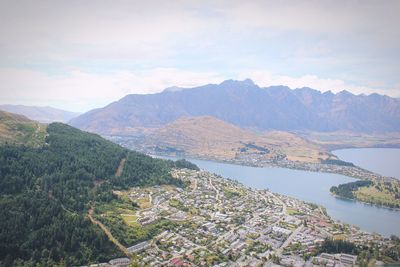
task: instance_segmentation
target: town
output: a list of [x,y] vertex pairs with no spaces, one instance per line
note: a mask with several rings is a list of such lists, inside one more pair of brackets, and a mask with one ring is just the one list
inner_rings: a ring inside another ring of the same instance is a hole
[[360,245],[371,244],[377,248],[390,242],[379,235],[364,232],[355,227],[332,220],[326,213],[323,207],[271,192],[267,190],[257,190],[246,187],[236,181],[227,179],[208,172],[182,169],[173,171],[171,175],[186,182],[188,186],[183,189],[171,186],[135,187],[128,190],[114,192],[120,196],[126,196],[133,202],[147,203],[131,215],[135,223],[145,226],[162,218],[175,222],[177,226],[173,229],[163,231],[151,239],[126,248],[132,257],[112,260],[108,263],[93,265],[91,266],[127,266],[134,263],[139,266],[303,266],[354,266],[357,261],[357,256],[342,253],[336,254],[323,253],[315,255],[316,250],[327,238],[335,240],[344,240]]

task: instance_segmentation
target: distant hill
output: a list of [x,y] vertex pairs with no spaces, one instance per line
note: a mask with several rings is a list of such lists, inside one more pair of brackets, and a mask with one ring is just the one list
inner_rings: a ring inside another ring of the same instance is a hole
[[27,106],[21,105],[0,105],[0,110],[11,112],[17,114],[23,115],[32,120],[38,121],[43,123],[60,122],[67,122],[73,118],[78,116],[81,113],[72,112],[54,108],[50,107]]
[[280,159],[285,158],[289,160],[307,162],[319,162],[319,159],[326,159],[334,156],[329,154],[326,150],[319,146],[295,135],[290,133],[276,131],[258,134],[248,130],[244,130],[236,126],[210,116],[203,116],[199,117],[187,117],[181,118],[160,128],[154,129],[147,129],[131,139],[120,137],[119,142],[131,148],[140,150],[151,153],[174,155],[222,160],[229,160],[257,155],[266,159]]
[[46,132],[46,125],[40,123],[35,121],[30,120],[24,116],[3,111],[0,110],[0,145],[5,143],[18,144],[22,144],[35,147],[43,144],[45,140]]
[[400,131],[400,100],[377,94],[365,95],[354,95],[346,91],[335,94],[329,91],[324,93],[310,88],[304,88],[292,90],[284,86],[276,86],[261,88],[250,80],[240,81],[227,80],[219,84],[213,84],[187,89],[173,87],[157,94],[139,95],[135,94],[129,95],[103,108],[96,109],[83,114],[71,120],[71,125],[86,130],[102,134],[130,134],[137,127],[151,128],[165,125],[185,116],[212,116],[243,128],[251,128],[261,130],[301,131],[312,131],[325,132],[342,130],[356,132],[391,132]]
[[362,148],[369,147],[392,148],[400,148],[400,132],[380,133],[369,134],[367,133],[362,133],[346,132],[338,131],[336,132],[296,132],[296,135],[300,136],[331,151],[333,150],[345,148]]

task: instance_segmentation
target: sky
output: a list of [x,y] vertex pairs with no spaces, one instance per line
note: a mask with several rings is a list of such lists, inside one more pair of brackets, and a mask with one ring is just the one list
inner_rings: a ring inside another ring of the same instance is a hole
[[227,79],[251,79],[260,86],[286,85],[292,88],[309,87],[324,91],[330,90],[334,92],[345,90],[358,94],[380,93],[400,98],[400,1],[316,1],[233,1],[186,1],[64,0],[54,1],[0,0],[0,104],[16,104],[50,106],[80,112],[103,106],[128,94],[157,93],[170,86],[192,87],[212,83],[219,83]]

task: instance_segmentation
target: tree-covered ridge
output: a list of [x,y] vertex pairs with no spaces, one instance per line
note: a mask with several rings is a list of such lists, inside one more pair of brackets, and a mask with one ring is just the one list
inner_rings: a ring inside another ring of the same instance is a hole
[[337,186],[333,186],[330,188],[330,192],[341,197],[343,197],[353,199],[355,198],[354,192],[358,190],[358,188],[368,186],[372,184],[372,181],[360,180],[358,181],[352,182],[344,184],[341,184]]
[[[97,135],[87,133],[60,123],[53,123],[48,126],[47,131],[46,143],[40,147],[19,146],[7,144],[0,147],[0,265],[6,266],[24,263],[30,265],[50,266],[61,262],[68,266],[86,264],[90,262],[97,262],[122,255],[100,229],[92,224],[87,217],[87,212],[93,201],[106,203],[115,199],[111,191],[116,188],[158,184],[174,184],[182,186],[182,182],[173,178],[170,174],[170,169],[179,165],[173,162],[155,159],[123,148],[104,139]],[[115,173],[122,159],[127,159],[121,177],[116,177]]]
[[121,254],[98,227],[93,226],[83,213],[70,212],[62,206],[61,202],[56,201],[48,196],[45,191],[37,190],[30,190],[15,196],[1,196],[0,201],[0,251],[0,266],[26,265],[31,266],[37,265],[42,266],[52,266],[56,263],[60,263],[66,266],[78,265],[87,262],[103,261],[115,257],[121,256]]
[[135,186],[152,185],[162,184],[164,183],[173,184],[181,187],[183,186],[183,182],[172,177],[169,170],[177,165],[173,161],[169,161],[161,159],[153,158],[149,156],[144,155],[140,153],[131,151],[127,156],[125,165],[124,170],[121,177],[114,177],[111,182],[113,185],[124,188]]
[[362,181],[352,182],[331,187],[330,192],[338,196],[347,198],[354,199],[368,203],[374,204],[379,206],[383,206],[391,208],[400,208],[400,182],[395,180],[391,181]]

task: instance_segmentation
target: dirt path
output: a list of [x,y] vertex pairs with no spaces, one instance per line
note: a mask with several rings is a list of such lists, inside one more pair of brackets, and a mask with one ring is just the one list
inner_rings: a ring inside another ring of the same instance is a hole
[[[119,250],[129,257],[129,253],[126,247],[121,244],[112,234],[106,226],[102,223],[94,218],[93,216],[95,204],[94,205],[95,201],[93,203],[89,210],[88,211],[88,216],[91,222],[94,224],[99,226],[107,236],[111,242],[112,242],[116,245]],[[115,174],[116,177],[120,177],[122,173],[126,159],[127,158],[123,158],[120,162],[120,163]],[[95,185],[92,192],[95,199],[97,187],[103,183],[105,181],[101,181],[96,183],[95,184]]]
[[120,162],[120,163],[115,174],[116,177],[120,177],[123,171],[124,166],[126,161],[126,158],[123,158]]
[[114,237],[113,236],[107,227],[99,221],[97,220],[92,216],[94,211],[93,208],[90,208],[88,212],[88,216],[92,223],[99,226],[102,229],[109,239],[109,240],[115,244],[121,252],[122,252],[127,256],[129,256],[129,253],[126,247],[124,246]]
[[192,191],[196,191],[198,186],[198,182],[196,178],[194,181],[194,185]]

